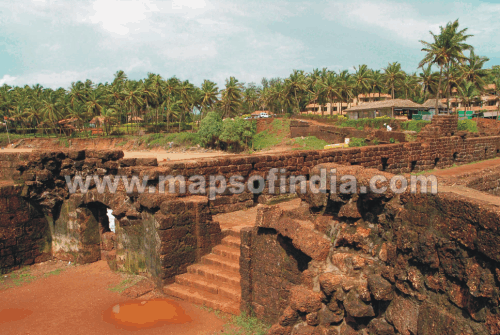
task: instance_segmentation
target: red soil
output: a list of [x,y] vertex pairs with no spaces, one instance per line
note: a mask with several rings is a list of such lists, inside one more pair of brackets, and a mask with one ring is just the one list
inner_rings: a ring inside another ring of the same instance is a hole
[[495,159],[488,160],[481,162],[472,164],[468,164],[446,169],[440,170],[436,170],[429,173],[436,176],[447,177],[461,175],[461,174],[474,172],[482,170],[486,168],[496,167],[496,166],[500,165],[500,157]]
[[[106,262],[100,261],[95,263],[76,267],[69,267],[59,274],[36,280],[20,287],[11,288],[0,292],[0,334],[4,335],[11,334],[119,334],[129,332],[103,320],[106,310],[130,300],[117,292],[111,292],[108,288],[118,285],[122,279],[121,275],[110,270]],[[184,334],[188,335],[201,334],[211,334],[222,331],[224,322],[212,314],[186,302],[180,301],[174,302],[168,300],[170,306],[175,306],[175,312],[184,317],[181,323],[176,324],[165,322],[154,328],[137,330],[133,333],[139,334]],[[152,293],[135,300],[139,302],[156,297]],[[143,305],[151,304],[151,301]]]

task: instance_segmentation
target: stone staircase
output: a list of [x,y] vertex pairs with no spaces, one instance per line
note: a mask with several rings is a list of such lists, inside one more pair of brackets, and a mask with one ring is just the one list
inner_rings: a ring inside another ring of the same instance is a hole
[[240,238],[239,231],[235,230],[230,230],[228,235],[222,239],[222,243],[214,247],[211,253],[201,257],[201,262],[188,266],[188,272],[175,277],[175,283],[164,287],[164,293],[190,302],[196,304],[201,305],[228,313],[239,315],[240,311],[241,292],[239,267],[240,249]]

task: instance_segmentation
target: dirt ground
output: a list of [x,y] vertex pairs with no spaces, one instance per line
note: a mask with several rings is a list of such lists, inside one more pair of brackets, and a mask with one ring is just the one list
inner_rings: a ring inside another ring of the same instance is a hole
[[494,159],[487,160],[480,162],[471,164],[467,164],[451,168],[448,168],[440,170],[434,170],[428,174],[444,177],[455,176],[465,173],[469,173],[473,172],[480,171],[486,168],[496,167],[496,166],[500,165],[500,158],[496,158]]
[[[2,276],[0,280],[0,334],[126,334],[132,332],[103,321],[104,313],[116,305],[131,301],[130,299],[117,292],[109,290],[123,282],[124,275],[110,270],[106,262],[100,261],[87,265],[73,266],[60,262],[48,262],[30,267],[29,272],[17,271],[12,279],[12,274]],[[175,299],[167,299],[174,305],[186,314],[191,321],[180,324],[171,324],[161,325],[155,328],[135,330],[134,334],[182,334],[191,335],[220,333],[223,329],[224,321],[218,318],[215,314],[186,302]],[[151,301],[160,297],[165,298],[158,293],[152,292],[136,299],[138,302]]]
[[[231,155],[227,153],[217,152],[198,153],[200,152],[173,153],[169,153],[164,151],[124,151],[125,158],[157,158],[158,162],[162,162],[170,160],[184,160],[201,158],[218,157],[222,155]],[[3,148],[5,149],[0,149],[0,153],[5,152],[31,152],[34,150],[32,149]]]

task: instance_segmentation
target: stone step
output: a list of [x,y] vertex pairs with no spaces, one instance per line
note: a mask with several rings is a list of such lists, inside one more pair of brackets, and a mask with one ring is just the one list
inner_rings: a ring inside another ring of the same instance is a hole
[[207,254],[209,255],[202,256],[201,261],[202,264],[210,265],[234,272],[239,273],[239,262],[223,257],[219,255],[211,254]]
[[227,298],[236,302],[241,302],[241,287],[211,280],[199,275],[188,273],[176,276],[176,283],[212,293],[213,294],[217,294],[222,297]]
[[195,289],[195,288],[175,283],[164,287],[164,293],[171,296],[196,304],[201,305],[235,315],[240,315],[240,303],[221,296],[220,295],[211,293],[203,290]]
[[240,277],[239,273],[235,273],[232,271],[227,271],[220,268],[208,265],[202,264],[197,263],[197,264],[190,265],[187,269],[188,273],[195,274],[202,276],[208,279],[231,285],[235,285],[239,287],[240,285]]
[[240,248],[241,243],[241,239],[238,237],[230,236],[228,236],[222,239],[222,245],[235,248]]
[[212,249],[212,253],[229,259],[234,261],[239,262],[240,256],[240,249],[238,248],[230,247],[223,245],[217,245]]

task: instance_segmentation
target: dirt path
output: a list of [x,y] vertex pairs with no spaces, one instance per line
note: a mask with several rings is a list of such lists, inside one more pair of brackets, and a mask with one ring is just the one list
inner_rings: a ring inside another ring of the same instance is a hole
[[[125,158],[157,158],[158,162],[161,162],[171,160],[184,160],[201,158],[218,157],[225,155],[230,155],[232,154],[221,152],[211,152],[203,153],[195,152],[177,153],[173,153],[153,151],[124,151]],[[0,153],[6,152],[7,153],[32,152],[34,150],[32,149],[3,148],[5,149],[0,149]]]
[[[110,270],[106,262],[101,261],[91,264],[69,268],[59,274],[39,279],[19,287],[14,287],[0,292],[0,334],[52,334],[126,334],[132,332],[122,329],[118,329],[113,325],[103,321],[103,313],[107,310],[130,299],[115,292],[111,292],[108,288],[118,285],[122,279],[121,275]],[[133,334],[153,334],[192,335],[220,333],[224,322],[211,313],[184,301],[175,301],[193,321],[187,323],[166,325],[155,328],[138,330]],[[150,299],[155,298],[153,294],[148,294]],[[146,300],[144,296],[137,301]]]
[[430,172],[426,174],[431,174],[436,176],[447,177],[461,175],[461,174],[474,172],[482,170],[486,168],[490,168],[495,167],[500,165],[500,158],[497,158],[489,160],[471,164],[467,164],[451,168],[447,168],[442,170],[435,170]]

